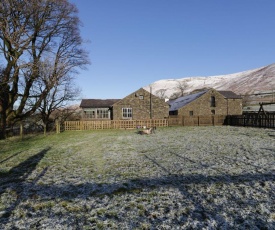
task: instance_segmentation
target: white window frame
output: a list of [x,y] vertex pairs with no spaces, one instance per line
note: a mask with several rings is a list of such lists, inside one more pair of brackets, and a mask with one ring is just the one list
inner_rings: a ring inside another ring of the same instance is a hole
[[91,109],[86,109],[84,110],[85,118],[90,119],[110,119],[111,115],[110,117],[110,112],[109,108],[95,108]]
[[94,109],[87,109],[89,110],[84,110],[85,114],[85,118],[91,119],[95,119],[96,117],[96,110]]
[[108,119],[110,118],[109,113],[109,109],[105,108],[99,108],[97,109],[96,118],[99,119]]
[[133,109],[131,108],[122,108],[122,118],[125,119],[132,119],[133,115]]

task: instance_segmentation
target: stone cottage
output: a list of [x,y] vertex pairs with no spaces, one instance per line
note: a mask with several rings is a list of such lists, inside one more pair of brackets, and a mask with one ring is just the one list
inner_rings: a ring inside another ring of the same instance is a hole
[[155,96],[149,92],[142,88],[134,92],[122,99],[82,99],[80,106],[82,109],[82,120],[136,120],[157,119],[161,119],[169,117],[169,104],[165,102],[165,100]]
[[142,88],[132,93],[124,98],[113,104],[112,108],[113,114],[113,119],[116,120],[130,119],[134,120],[153,119],[163,119],[169,117],[169,104],[165,102],[165,100],[153,95],[149,92]]

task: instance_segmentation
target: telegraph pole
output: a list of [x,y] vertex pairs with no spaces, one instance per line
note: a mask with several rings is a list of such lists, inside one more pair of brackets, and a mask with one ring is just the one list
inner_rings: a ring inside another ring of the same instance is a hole
[[150,84],[150,119],[152,119],[152,88]]

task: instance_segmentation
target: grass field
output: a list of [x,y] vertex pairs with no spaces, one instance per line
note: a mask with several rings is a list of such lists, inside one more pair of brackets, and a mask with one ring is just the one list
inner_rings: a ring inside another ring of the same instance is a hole
[[233,229],[275,229],[275,145],[274,130],[222,126],[224,127],[171,127],[157,129],[154,135],[138,135],[135,130],[106,130],[74,132],[66,132],[56,135],[24,137],[23,142],[17,138],[11,138],[0,142],[0,229]]

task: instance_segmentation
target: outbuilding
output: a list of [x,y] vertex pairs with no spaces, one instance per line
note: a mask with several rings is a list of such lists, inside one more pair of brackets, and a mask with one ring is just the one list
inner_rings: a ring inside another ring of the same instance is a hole
[[231,91],[218,91],[214,89],[209,89],[200,92],[184,96],[168,102],[170,106],[169,113],[170,115],[187,116],[195,116],[216,115],[242,115],[242,97],[237,95]]

